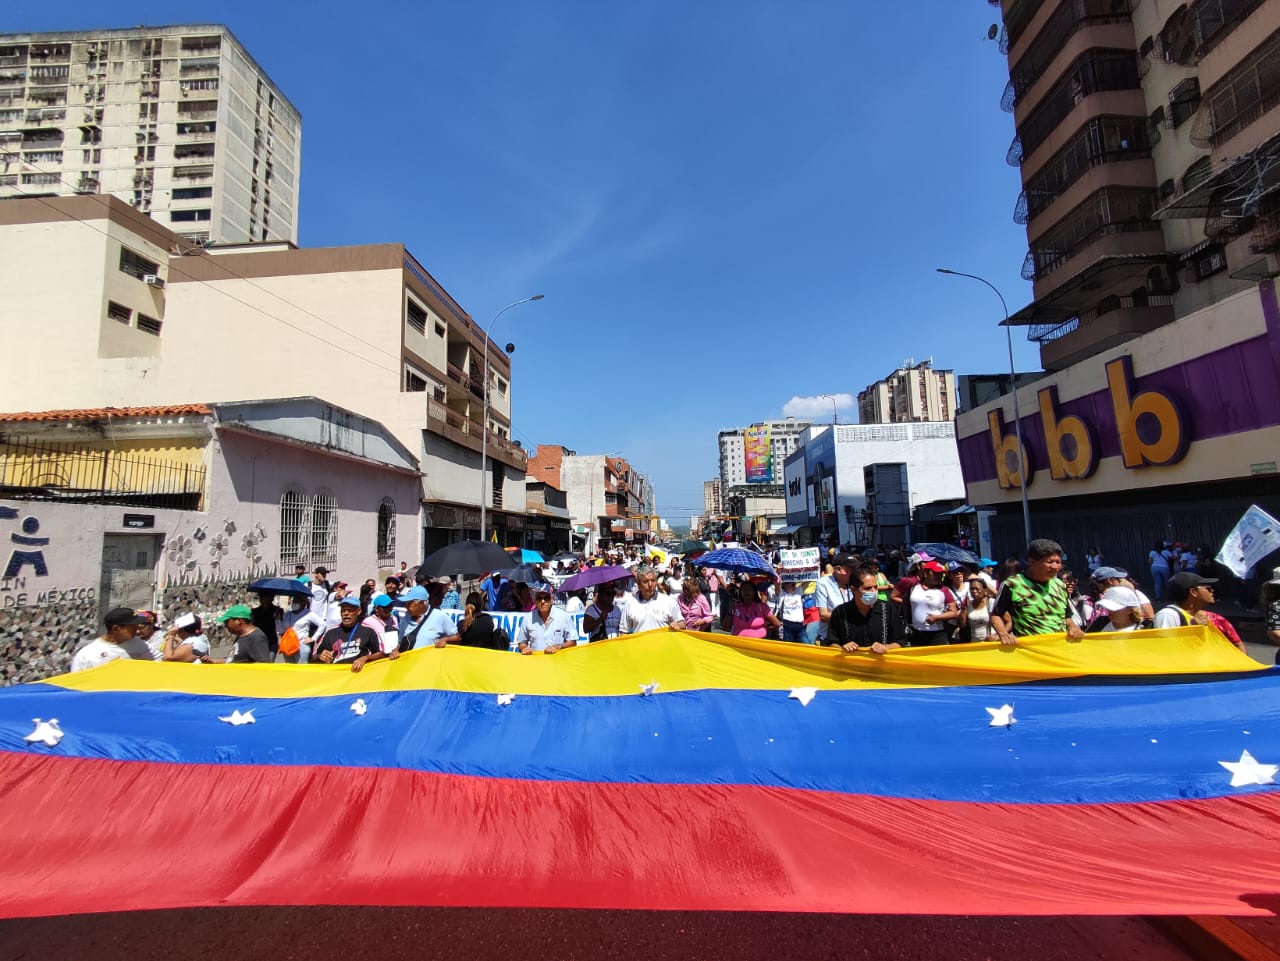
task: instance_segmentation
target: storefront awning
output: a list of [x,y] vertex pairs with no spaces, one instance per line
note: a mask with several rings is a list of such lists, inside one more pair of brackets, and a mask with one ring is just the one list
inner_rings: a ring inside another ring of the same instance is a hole
[[793,534],[805,528],[804,525],[788,525],[774,530],[770,533],[782,535]]

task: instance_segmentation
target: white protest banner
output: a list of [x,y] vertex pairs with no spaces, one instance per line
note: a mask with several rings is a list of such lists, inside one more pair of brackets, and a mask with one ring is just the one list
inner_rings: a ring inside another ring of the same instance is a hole
[[1216,560],[1242,579],[1246,578],[1249,571],[1268,555],[1280,548],[1280,521],[1254,504],[1246,512],[1225,540]]
[[782,582],[798,582],[816,580],[820,573],[819,561],[820,553],[817,547],[785,549],[779,551],[780,558],[776,570]]

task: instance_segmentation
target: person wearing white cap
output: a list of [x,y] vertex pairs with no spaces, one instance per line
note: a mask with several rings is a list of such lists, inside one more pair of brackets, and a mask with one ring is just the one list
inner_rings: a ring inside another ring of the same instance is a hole
[[1115,586],[1107,589],[1097,601],[1096,607],[1106,612],[1107,618],[1105,625],[1100,628],[1100,632],[1129,632],[1137,629],[1142,620],[1141,601],[1135,589],[1124,586]]
[[211,648],[208,639],[203,633],[201,620],[194,613],[187,613],[178,617],[164,635],[161,646],[161,660],[168,662],[201,663],[209,656]]

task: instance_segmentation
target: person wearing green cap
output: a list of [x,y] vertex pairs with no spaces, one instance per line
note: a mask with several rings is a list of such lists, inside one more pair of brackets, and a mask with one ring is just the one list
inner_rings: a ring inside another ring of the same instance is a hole
[[266,634],[252,624],[252,611],[247,605],[239,604],[232,606],[216,620],[224,625],[235,640],[231,655],[227,658],[227,663],[270,663],[274,660]]

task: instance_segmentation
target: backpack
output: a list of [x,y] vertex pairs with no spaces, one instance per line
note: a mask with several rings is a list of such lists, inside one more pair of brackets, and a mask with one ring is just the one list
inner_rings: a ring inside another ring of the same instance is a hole
[[279,639],[278,648],[280,653],[289,656],[298,654],[300,647],[300,638],[295,630],[291,625]]
[[509,651],[511,646],[511,638],[508,632],[502,627],[495,626],[492,634],[493,642],[493,648],[497,650]]

